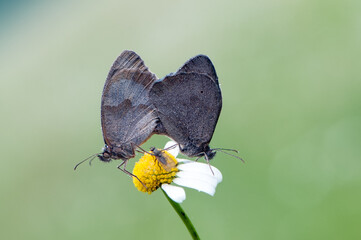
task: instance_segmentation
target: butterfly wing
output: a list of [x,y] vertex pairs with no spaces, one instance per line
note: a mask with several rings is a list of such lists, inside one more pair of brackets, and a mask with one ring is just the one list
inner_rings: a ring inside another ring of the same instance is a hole
[[134,145],[140,145],[146,141],[151,135],[156,125],[157,119],[153,105],[149,102],[149,91],[157,77],[149,71],[140,57],[135,53],[131,51],[124,51],[116,60],[111,68],[106,81],[103,92],[101,106],[101,118],[104,140],[107,145],[112,147],[114,152],[131,157],[134,153]]
[[218,79],[214,66],[208,56],[202,55],[198,55],[188,60],[177,72],[178,73],[184,72],[185,73],[190,73],[192,72],[204,74],[208,75],[211,78],[218,84]]
[[[194,150],[201,149],[210,142],[222,107],[222,100],[220,88],[216,79],[209,77],[213,74],[197,73],[202,71],[192,68],[199,72],[189,71],[184,71],[184,65],[177,73],[166,76],[162,81],[157,81],[153,86],[150,92],[150,98],[157,110],[159,118],[166,130],[166,134],[182,146],[194,146]],[[196,152],[188,155],[195,155],[201,152]]]
[[118,57],[114,62],[108,74],[106,82],[111,80],[111,79],[115,73],[124,69],[137,69],[147,71],[149,72],[148,68],[145,65],[143,60],[134,51],[126,50],[125,49]]

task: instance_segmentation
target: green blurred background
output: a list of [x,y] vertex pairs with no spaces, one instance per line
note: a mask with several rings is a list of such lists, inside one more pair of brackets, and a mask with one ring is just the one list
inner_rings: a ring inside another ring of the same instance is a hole
[[[135,189],[130,178],[115,168],[118,162],[104,163],[94,160],[92,166],[83,163],[77,171],[73,171],[74,165],[86,157],[100,151],[103,145],[100,123],[100,101],[103,85],[111,64],[124,49],[134,50],[143,58],[147,66],[159,77],[175,71],[189,58],[200,53],[208,55],[214,63],[221,83],[224,104],[211,146],[238,149],[246,164],[219,152],[212,164],[222,171],[224,179],[213,197],[187,188],[187,199],[183,205],[203,239],[361,239],[361,64],[361,1],[282,1],[278,0],[234,1],[37,1],[0,2],[0,104],[1,108],[0,227],[0,239],[186,239],[190,236],[160,190],[150,195],[139,192]],[[151,137],[144,147],[162,147],[167,140],[164,136]],[[128,165],[130,170],[139,156]]]

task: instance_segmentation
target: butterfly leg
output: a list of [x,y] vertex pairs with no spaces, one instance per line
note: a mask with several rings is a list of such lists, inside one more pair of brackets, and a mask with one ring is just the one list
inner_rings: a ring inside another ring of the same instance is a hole
[[167,151],[174,148],[179,144],[175,143],[177,144],[172,145],[169,147],[165,149],[162,149]]
[[[126,165],[128,161],[126,160],[124,161],[116,167],[120,170],[127,174],[128,176],[133,177],[134,177],[147,189],[146,185],[135,175],[125,169],[126,167]],[[123,169],[122,167],[123,165]]]
[[206,153],[204,153],[204,156],[206,160],[213,175],[214,175],[214,173],[209,162],[209,159]]
[[131,143],[133,149],[135,149],[136,146],[138,148],[142,151],[139,151],[138,149],[134,150],[140,153],[147,153],[151,155],[153,155],[142,148],[138,145],[133,143]]

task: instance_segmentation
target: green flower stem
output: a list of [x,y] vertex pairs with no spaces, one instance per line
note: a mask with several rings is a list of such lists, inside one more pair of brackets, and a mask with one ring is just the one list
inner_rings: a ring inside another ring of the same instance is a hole
[[174,209],[182,220],[183,222],[187,228],[193,239],[197,240],[201,239],[200,238],[190,219],[188,217],[185,212],[179,204],[170,199],[163,189],[162,190],[163,192],[166,197]]

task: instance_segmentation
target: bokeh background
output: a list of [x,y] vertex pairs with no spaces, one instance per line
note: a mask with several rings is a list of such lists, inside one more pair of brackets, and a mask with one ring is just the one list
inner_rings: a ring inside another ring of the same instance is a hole
[[[272,0],[216,1],[39,1],[0,1],[0,105],[1,109],[0,224],[0,239],[189,239],[188,232],[160,191],[150,195],[139,192],[135,189],[130,178],[116,168],[118,162],[104,163],[94,160],[92,166],[84,164],[73,172],[74,165],[91,154],[99,152],[103,145],[100,123],[100,101],[103,85],[111,64],[124,49],[134,50],[143,58],[147,66],[160,78],[176,70],[189,58],[200,53],[208,55],[215,65],[220,81],[224,100],[223,109],[210,146],[238,149],[246,163],[219,152],[212,164],[222,171],[224,179],[213,197],[187,188],[187,199],[183,205],[203,239],[361,239],[361,233],[361,101],[361,1],[334,1],[297,0],[293,1]],[[167,139],[161,136],[151,138],[143,147],[162,147]],[[138,157],[128,165],[131,170]]]

